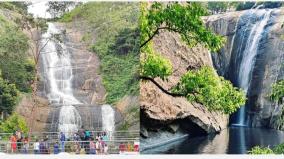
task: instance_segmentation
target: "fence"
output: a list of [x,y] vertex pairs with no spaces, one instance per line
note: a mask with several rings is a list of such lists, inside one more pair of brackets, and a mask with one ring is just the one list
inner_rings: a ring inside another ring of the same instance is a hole
[[[26,149],[23,142],[17,142],[17,148],[16,152],[12,152],[11,145],[12,143],[8,140],[12,133],[0,133],[1,140],[0,141],[0,152],[9,153],[34,153],[34,144],[37,139],[46,139],[46,141],[43,141],[45,145],[48,145],[46,149],[42,153],[46,154],[53,153],[55,143],[59,143],[60,152],[61,148],[59,137],[59,132],[34,132],[31,134],[31,138],[27,144]],[[121,150],[126,151],[138,152],[139,142],[139,131],[116,131],[112,132],[106,132],[110,138],[105,142],[108,148],[106,154],[118,154]],[[90,154],[90,141],[75,141],[72,135],[65,142],[65,152],[71,153]],[[91,131],[91,137],[95,138],[96,135],[104,131]],[[101,150],[97,150],[97,153],[104,154],[101,147]]]

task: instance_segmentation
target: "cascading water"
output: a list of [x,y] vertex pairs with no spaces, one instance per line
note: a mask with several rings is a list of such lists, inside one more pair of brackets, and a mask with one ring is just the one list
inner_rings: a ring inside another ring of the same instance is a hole
[[111,106],[106,104],[101,107],[102,109],[102,127],[103,131],[106,131],[110,133],[109,135],[111,138],[112,134],[113,130],[114,132],[115,126],[115,112]]
[[[243,39],[238,51],[238,55],[242,57],[239,66],[239,68],[237,80],[238,87],[242,88],[245,92],[246,93],[247,93],[250,85],[250,83],[252,76],[252,71],[254,67],[255,61],[256,56],[258,51],[259,43],[262,37],[263,32],[265,31],[265,27],[268,23],[272,10],[266,10],[262,9],[262,10],[253,9],[253,10],[248,11],[248,18],[249,16],[246,26],[245,30],[246,29],[250,28],[249,34],[247,39],[245,43],[246,43],[244,48],[242,51]],[[246,119],[245,106],[242,106],[238,111],[237,117],[237,121],[232,125],[241,126],[245,126],[246,124],[245,117]],[[240,33],[242,33],[242,34],[246,33],[245,31]],[[244,35],[242,35],[242,38],[244,38]],[[247,15],[244,16],[247,17]]]
[[64,44],[58,41],[51,38],[53,34],[59,34],[60,32],[53,23],[48,23],[48,28],[47,32],[43,36],[42,45],[46,45],[41,53],[45,75],[49,83],[50,89],[49,88],[48,98],[50,103],[59,105],[61,107],[59,115],[58,127],[58,131],[63,132],[67,134],[78,131],[82,124],[80,115],[76,109],[73,105],[76,104],[80,104],[80,102],[73,96],[72,81],[73,76],[70,55],[66,48]]

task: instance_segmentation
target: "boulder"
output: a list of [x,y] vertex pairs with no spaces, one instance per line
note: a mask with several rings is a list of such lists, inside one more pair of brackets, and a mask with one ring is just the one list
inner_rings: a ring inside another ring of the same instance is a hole
[[[144,126],[150,129],[158,129],[161,125],[165,127],[170,124],[175,123],[181,124],[186,120],[188,127],[184,129],[189,130],[189,133],[195,133],[191,131],[205,132],[206,134],[218,132],[227,127],[228,121],[228,116],[218,112],[208,111],[206,107],[196,103],[192,103],[183,97],[173,97],[162,92],[156,85],[149,81],[141,81],[140,86],[140,93],[141,123]],[[164,31],[154,38],[154,49],[164,57],[170,60],[173,66],[174,73],[170,76],[167,81],[163,81],[157,78],[155,80],[162,86],[168,90],[178,83],[181,76],[188,71],[189,68],[197,68],[205,65],[213,67],[210,55],[208,50],[200,45],[190,49],[181,39],[179,35],[165,31]],[[174,130],[177,130],[177,125]]]

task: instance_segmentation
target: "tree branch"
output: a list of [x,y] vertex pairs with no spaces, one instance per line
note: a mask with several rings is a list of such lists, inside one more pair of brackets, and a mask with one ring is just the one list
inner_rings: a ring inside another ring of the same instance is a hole
[[162,91],[166,94],[174,97],[183,97],[186,95],[178,93],[173,93],[165,89],[156,81],[152,78],[143,76],[138,77],[143,80],[147,80],[152,82],[154,84]]
[[159,30],[168,30],[180,33],[180,31],[176,29],[169,27],[165,26],[167,27],[161,27],[157,28],[151,36],[144,42],[140,45],[140,48],[144,47],[147,43],[153,39],[155,35],[157,35],[159,32]]

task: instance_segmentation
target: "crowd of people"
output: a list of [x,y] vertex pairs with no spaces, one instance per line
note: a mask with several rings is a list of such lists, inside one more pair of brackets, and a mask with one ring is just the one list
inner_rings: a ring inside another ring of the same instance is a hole
[[[25,154],[31,152],[32,148],[34,154],[57,154],[61,152],[75,152],[75,154],[108,154],[109,148],[110,135],[106,132],[102,132],[98,133],[83,129],[73,134],[67,134],[60,132],[56,138],[52,137],[52,138],[45,136],[40,139],[35,139],[30,142],[28,137],[23,135],[23,133],[19,130],[14,133],[10,138],[11,153],[23,153]],[[130,151],[139,151],[137,146],[129,143],[120,143],[118,147],[119,147],[119,152]]]

